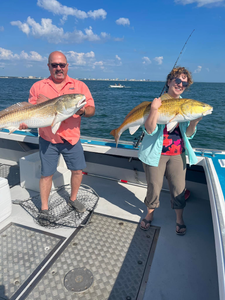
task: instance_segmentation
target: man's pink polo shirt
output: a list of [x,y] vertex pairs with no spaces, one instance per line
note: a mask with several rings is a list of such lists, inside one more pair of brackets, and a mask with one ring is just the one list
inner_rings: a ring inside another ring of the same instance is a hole
[[[86,107],[90,106],[95,107],[94,101],[90,92],[86,84],[81,81],[71,78],[67,75],[66,79],[65,84],[61,90],[57,92],[55,85],[50,76],[49,78],[34,83],[30,90],[30,93],[28,101],[32,104],[36,104],[39,95],[43,95],[51,99],[58,97],[64,94],[68,94],[79,93],[85,95],[87,104],[84,106]],[[42,128],[39,128],[39,133],[42,138],[52,143],[63,143],[61,137],[69,142],[70,144],[75,145],[78,141],[80,137],[80,131],[81,117],[75,114],[62,122],[56,134],[53,134],[50,126]]]

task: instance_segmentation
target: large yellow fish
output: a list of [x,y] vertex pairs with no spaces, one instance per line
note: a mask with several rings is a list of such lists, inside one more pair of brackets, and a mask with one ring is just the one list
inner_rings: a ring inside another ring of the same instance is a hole
[[[195,100],[191,99],[179,98],[172,98],[167,94],[161,95],[162,104],[158,110],[159,113],[157,121],[158,124],[167,124],[167,130],[171,132],[176,127],[179,122],[184,122],[193,120],[198,118],[212,113],[213,107],[205,103]],[[125,118],[122,124],[117,128],[111,131],[110,134],[114,136],[117,146],[120,137],[123,132],[129,128],[130,135],[132,135],[137,131],[139,127],[145,123],[149,114],[151,106],[151,102],[145,101],[140,104],[130,111]]]
[[86,104],[86,97],[82,94],[67,94],[53,99],[49,99],[43,96],[42,96],[44,100],[48,99],[48,100],[36,105],[33,105],[27,102],[21,102],[11,106],[0,112],[0,128],[10,129],[9,130],[11,134],[14,130],[18,130],[21,123],[25,123],[29,128],[38,128],[43,127],[52,126],[52,132],[55,134],[59,128],[62,121],[68,118],[77,112],[81,108]]

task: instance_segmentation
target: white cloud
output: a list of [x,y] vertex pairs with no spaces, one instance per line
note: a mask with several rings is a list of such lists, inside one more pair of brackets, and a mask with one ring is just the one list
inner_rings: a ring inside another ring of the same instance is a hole
[[9,23],[14,26],[18,26],[19,29],[23,32],[28,35],[30,33],[30,29],[27,23],[23,23],[20,21],[13,21]]
[[72,51],[69,51],[67,55],[66,54],[68,62],[72,64],[72,66],[77,65],[81,66],[90,65],[92,66],[93,64],[93,60],[95,57],[95,53],[92,51],[91,51],[87,53],[80,53]]
[[122,26],[128,25],[129,27],[130,23],[130,22],[128,18],[120,18],[116,20],[116,24],[119,25],[124,25]]
[[42,56],[38,53],[34,51],[30,51],[30,55],[23,51],[22,51],[20,55],[20,58],[23,59],[34,61],[42,61],[46,59],[47,58],[42,58]]
[[[100,18],[105,19],[107,14],[105,10],[104,9],[100,9],[92,11],[86,12],[79,10],[76,8],[74,8],[63,5],[59,2],[55,0],[38,0],[37,3],[37,5],[54,14],[66,16],[73,16],[79,19],[84,19],[89,17],[95,19]],[[65,18],[64,16],[64,20],[65,22]]]
[[159,64],[157,65],[161,65],[163,62],[163,56],[159,56],[161,57],[155,57],[154,60]]
[[100,40],[100,37],[97,35],[93,33],[91,25],[88,29],[84,29],[84,30],[86,34],[85,40],[86,39],[89,41],[96,41]]
[[18,55],[14,54],[13,54],[11,50],[3,49],[5,48],[0,48],[0,59],[3,60],[7,60],[18,59],[19,57]]
[[100,69],[104,69],[104,62],[102,61],[98,61],[100,62],[96,62],[93,64],[93,68],[94,70],[96,66],[102,68]]
[[110,38],[110,34],[109,34],[105,32],[101,32],[101,36],[104,38]]
[[143,64],[151,64],[151,60],[147,57],[143,57],[142,60],[143,58]]
[[92,51],[85,53],[82,52],[80,53],[72,51],[70,51],[66,53],[67,59],[71,67],[83,67],[90,68],[94,69],[99,68],[103,70],[105,70],[108,68],[114,67],[118,67],[122,65],[121,58],[117,55],[116,54],[115,59],[110,59],[103,61],[104,60],[98,61],[96,60],[95,53]]
[[101,9],[97,9],[99,10],[90,11],[87,13],[89,17],[93,18],[94,19],[100,18],[105,19],[107,14],[105,10]]
[[86,53],[86,57],[90,58],[94,58],[95,57],[95,53],[93,51],[89,51],[91,52]]
[[21,53],[19,54],[12,54],[14,53],[10,50],[4,49],[5,48],[0,48],[0,59],[3,60],[19,60],[36,61],[47,61],[47,59],[46,57],[42,57],[41,55],[34,51],[30,51],[30,54],[26,53],[25,51],[21,51]]
[[198,66],[196,70],[195,69],[194,73],[200,73],[202,69],[202,66]]
[[100,40],[100,37],[96,34],[94,34],[91,27],[84,29],[85,34],[80,30],[76,30],[76,29],[72,32],[64,32],[63,28],[60,28],[53,24],[51,19],[47,19],[43,18],[41,20],[41,24],[37,23],[33,18],[29,17],[28,17],[26,22],[24,23],[19,22],[21,21],[15,21],[11,22],[11,25],[18,26],[18,28],[28,35],[29,34],[35,37],[36,38],[40,38],[47,39],[49,43],[54,43],[56,44],[65,42],[66,43],[80,43],[84,41],[96,41]]
[[119,42],[123,41],[124,40],[124,36],[123,38],[114,38],[114,41]]
[[207,68],[205,69],[209,72],[210,71],[209,68]]
[[0,32],[4,31],[4,27],[2,26],[0,26]]
[[210,5],[214,5],[218,6],[221,5],[225,5],[224,0],[175,0],[174,2],[178,4],[186,5],[189,4],[196,3],[198,8],[199,7]]

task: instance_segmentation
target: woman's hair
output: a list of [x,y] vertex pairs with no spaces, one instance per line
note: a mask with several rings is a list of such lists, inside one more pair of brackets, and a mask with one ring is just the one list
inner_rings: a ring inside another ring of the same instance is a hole
[[178,77],[182,74],[185,74],[187,77],[188,86],[189,88],[192,83],[193,85],[193,82],[191,74],[188,70],[183,67],[177,67],[175,68],[168,74],[166,82],[166,90],[167,92],[169,87],[168,85],[168,81],[170,81],[177,77]]

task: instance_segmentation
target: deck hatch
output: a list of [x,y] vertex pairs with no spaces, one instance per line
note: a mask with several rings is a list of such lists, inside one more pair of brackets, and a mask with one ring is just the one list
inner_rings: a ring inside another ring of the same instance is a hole
[[0,164],[0,177],[5,178],[8,180],[8,183],[10,187],[12,187],[20,183],[20,177],[19,166],[17,165],[12,165]]
[[[57,258],[33,289],[26,297],[20,299],[46,299],[50,300],[63,299],[103,299],[117,300],[132,299],[142,299],[144,294],[145,288],[160,228],[152,226],[149,231],[142,231],[137,223],[94,213],[91,220],[87,226],[79,230],[62,253]],[[90,271],[93,276],[93,282],[89,288],[80,292],[75,292],[66,288],[64,284],[64,279],[68,273],[77,268],[84,268]]]
[[0,231],[0,251],[1,255],[0,270],[0,298],[14,300],[20,294],[47,261],[55,252],[60,246],[65,239],[64,237],[56,235],[14,223],[11,223]]

